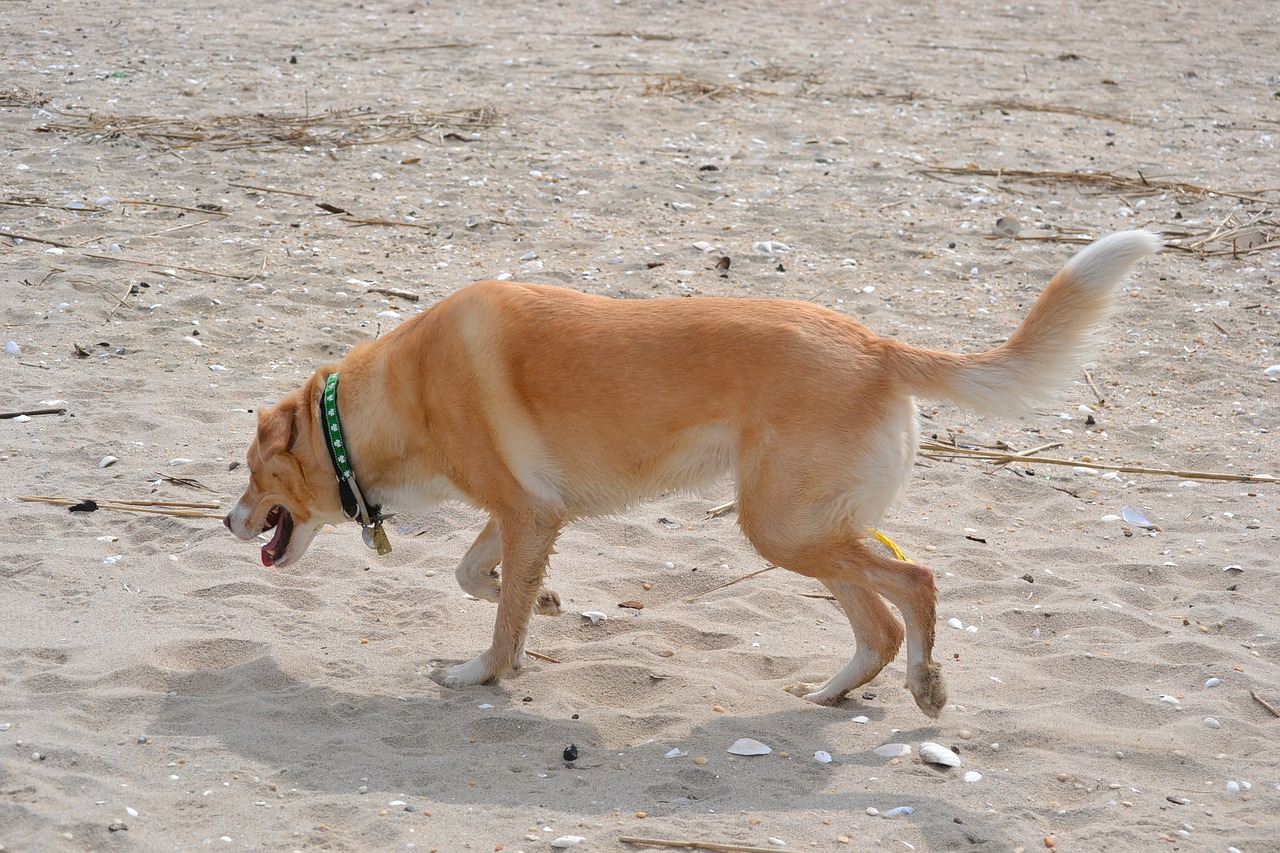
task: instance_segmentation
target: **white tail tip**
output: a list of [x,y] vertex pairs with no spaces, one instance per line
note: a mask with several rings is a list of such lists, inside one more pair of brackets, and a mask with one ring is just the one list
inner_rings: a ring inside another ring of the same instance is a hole
[[1159,251],[1164,244],[1162,236],[1147,230],[1131,230],[1113,234],[1100,238],[1075,255],[1066,265],[1065,269],[1086,283],[1101,286],[1113,286],[1139,261]]

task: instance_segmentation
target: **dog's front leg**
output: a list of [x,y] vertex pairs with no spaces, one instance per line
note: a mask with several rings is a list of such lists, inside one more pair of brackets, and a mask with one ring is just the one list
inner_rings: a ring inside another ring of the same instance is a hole
[[[495,515],[491,518],[458,565],[455,574],[459,586],[466,592],[476,598],[497,603],[500,599],[502,585],[496,569],[503,556],[500,526]],[[542,587],[538,593],[534,613],[553,616],[562,614],[561,597],[549,587]]]
[[502,581],[492,645],[485,653],[465,663],[448,669],[443,679],[446,686],[454,687],[484,683],[497,678],[510,669],[518,669],[522,664],[529,620],[539,599],[539,593],[552,548],[562,525],[557,513],[523,508],[521,512],[504,514],[499,524],[502,555]]

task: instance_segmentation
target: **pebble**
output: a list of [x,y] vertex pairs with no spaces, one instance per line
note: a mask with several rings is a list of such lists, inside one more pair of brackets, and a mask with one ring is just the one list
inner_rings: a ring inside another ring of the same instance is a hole
[[1000,216],[996,218],[992,229],[993,233],[999,236],[1016,236],[1020,230],[1020,223],[1013,217]]
[[874,807],[868,807],[866,810],[866,814],[873,817],[879,815],[879,811]]
[[1216,677],[1212,677],[1205,682],[1205,688],[1215,688],[1221,685],[1221,680]]
[[949,619],[947,623],[948,627],[958,630],[964,630],[964,624],[960,619],[952,617],[954,618]]
[[699,766],[703,766],[708,763],[708,759],[702,756],[698,756],[693,759],[693,763]]
[[101,470],[115,464],[119,461],[116,457],[109,455],[102,458],[98,465]]
[[536,251],[530,251],[521,256],[520,261],[531,261],[537,259],[538,255]]
[[550,847],[558,849],[568,849],[579,845],[586,839],[581,836],[567,835],[555,839],[550,843]]
[[976,783],[982,779],[982,774],[976,771],[967,771],[962,780],[967,783]]
[[1206,727],[1213,729],[1219,729],[1221,725],[1220,721],[1213,717],[1207,717],[1203,719]]

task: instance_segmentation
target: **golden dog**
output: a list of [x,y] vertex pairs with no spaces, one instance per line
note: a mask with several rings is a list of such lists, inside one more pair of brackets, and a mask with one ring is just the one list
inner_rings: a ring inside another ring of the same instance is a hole
[[[1053,278],[1008,342],[987,353],[962,355],[929,351],[875,335],[853,319],[809,303],[760,299],[611,299],[548,286],[488,281],[466,287],[385,336],[356,348],[336,367],[325,367],[276,406],[259,412],[258,433],[247,454],[251,482],[225,522],[243,540],[275,530],[262,552],[264,565],[288,565],[300,559],[320,527],[354,516],[380,538],[379,506],[422,509],[452,498],[486,510],[490,520],[456,569],[465,591],[498,604],[492,646],[480,656],[444,672],[448,686],[481,684],[520,667],[531,613],[559,613],[559,597],[541,586],[554,542],[564,525],[578,518],[612,513],[663,491],[699,488],[730,472],[736,477],[739,526],[765,560],[823,582],[844,610],[857,640],[851,662],[805,699],[831,705],[881,672],[907,642],[907,684],[921,710],[936,718],[947,698],[933,653],[936,598],[934,575],[927,567],[882,556],[865,542],[906,480],[918,446],[912,397],[943,398],[983,412],[1013,412],[1051,394],[1091,352],[1091,338],[1125,273],[1162,244],[1152,232],[1128,231],[1100,239],[1079,253]],[[339,491],[338,466],[349,465],[356,502]],[[337,393],[326,407],[341,429],[329,425],[321,406],[327,388]]]

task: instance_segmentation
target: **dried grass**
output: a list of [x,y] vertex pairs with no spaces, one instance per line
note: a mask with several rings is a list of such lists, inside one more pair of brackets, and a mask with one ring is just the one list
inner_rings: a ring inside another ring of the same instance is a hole
[[[1169,250],[1187,252],[1200,257],[1224,256],[1237,257],[1257,254],[1280,247],[1280,211],[1271,196],[1280,193],[1280,188],[1268,188],[1250,191],[1228,190],[1161,178],[1151,178],[1139,173],[1136,177],[1107,172],[1073,172],[988,169],[970,164],[964,167],[928,166],[921,173],[940,180],[953,176],[984,177],[1039,186],[1071,186],[1084,192],[1119,195],[1127,200],[1165,194],[1185,203],[1213,197],[1234,199],[1245,203],[1251,209],[1229,215],[1212,228],[1196,230],[1157,226],[1167,239]],[[997,238],[1025,241],[1082,244],[1091,242],[1095,237],[1079,231],[1061,229],[1045,234]]]
[[472,130],[491,126],[497,122],[498,114],[492,107],[480,107],[442,112],[419,111],[410,113],[379,112],[372,109],[332,110],[317,114],[237,114],[202,118],[137,116],[111,116],[94,113],[68,113],[65,120],[49,122],[37,128],[37,132],[63,133],[90,138],[94,141],[132,139],[176,150],[202,146],[221,151],[240,149],[281,149],[286,147],[341,148],[444,137],[460,129]]

